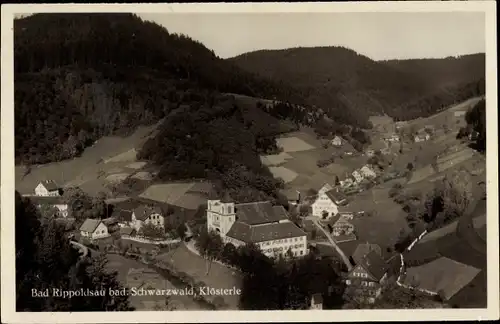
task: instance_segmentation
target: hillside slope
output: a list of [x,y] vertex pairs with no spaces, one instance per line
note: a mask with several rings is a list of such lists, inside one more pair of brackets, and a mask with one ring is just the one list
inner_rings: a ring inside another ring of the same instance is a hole
[[261,97],[275,97],[301,103],[300,93],[283,84],[252,75],[219,58],[202,44],[182,35],[171,34],[165,29],[157,24],[145,21],[131,14],[37,14],[14,21],[15,45],[15,113],[16,163],[43,163],[70,158],[80,154],[84,148],[102,136],[115,133],[128,133],[141,124],[150,124],[164,117],[181,105],[193,102],[212,104],[218,92],[229,92]]
[[431,115],[445,106],[485,91],[479,83],[485,76],[484,61],[484,54],[456,59],[401,61],[376,62],[345,47],[315,47],[313,48],[294,48],[283,50],[267,50],[252,52],[240,55],[229,60],[246,70],[279,80],[283,80],[302,90],[308,97],[311,103],[326,109],[333,118],[344,119],[364,125],[369,114],[387,114],[399,120],[404,120]]

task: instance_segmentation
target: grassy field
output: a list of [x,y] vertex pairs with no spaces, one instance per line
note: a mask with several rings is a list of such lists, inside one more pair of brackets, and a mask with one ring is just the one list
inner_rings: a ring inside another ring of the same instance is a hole
[[[107,267],[111,270],[117,271],[119,280],[125,287],[130,288],[134,287],[139,288],[143,283],[138,281],[145,281],[146,285],[149,281],[156,286],[158,286],[159,282],[158,280],[148,280],[146,275],[135,276],[140,278],[133,278],[134,276],[129,274],[130,270],[135,269],[146,269],[145,265],[137,261],[114,254],[108,254],[107,257],[109,261]],[[130,299],[132,306],[136,307],[137,310],[154,310],[150,308],[156,304],[163,305],[165,304],[165,296],[131,296]],[[172,296],[169,301],[169,305],[174,306],[179,310],[193,310],[200,309],[198,305],[188,296]],[[175,287],[168,281],[162,278],[160,285],[163,287],[154,287],[159,289],[166,288],[170,289]],[[152,271],[150,268],[148,272]]]
[[[159,255],[158,259],[162,260],[171,264],[179,271],[183,272],[192,277],[197,281],[205,283],[206,286],[214,288],[226,288],[230,289],[234,287],[239,288],[241,287],[241,275],[237,272],[218,263],[212,262],[208,274],[206,273],[207,267],[207,261],[201,257],[189,251],[185,245],[181,245],[171,252]],[[239,296],[224,296],[224,300],[228,305],[230,309],[237,309],[239,301]]]
[[[81,156],[74,159],[51,163],[43,165],[33,166],[30,173],[26,174],[26,168],[23,166],[16,166],[16,189],[22,193],[31,193],[39,182],[45,180],[53,180],[64,187],[73,186],[79,186],[89,194],[95,194],[102,190],[108,193],[106,177],[115,172],[117,168],[124,169],[123,173],[132,174],[136,169],[128,167],[132,162],[135,162],[135,155],[133,160],[113,162],[113,157],[121,156],[125,153],[129,154],[132,150],[139,149],[157,125],[140,127],[131,135],[127,137],[121,137],[111,136],[102,138],[96,142],[93,146],[86,149]],[[109,163],[102,163],[107,160]]]
[[282,166],[275,167],[273,166],[268,168],[274,176],[274,178],[281,179],[286,183],[292,182],[298,175],[295,171],[289,169]]

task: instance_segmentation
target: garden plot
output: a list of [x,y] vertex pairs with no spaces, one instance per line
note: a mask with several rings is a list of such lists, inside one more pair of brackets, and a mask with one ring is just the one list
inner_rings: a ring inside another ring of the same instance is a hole
[[261,161],[264,165],[269,166],[278,166],[293,158],[292,156],[285,152],[281,152],[281,153],[274,155],[264,155],[260,156]]
[[297,173],[287,168],[281,166],[279,167],[270,167],[269,169],[275,178],[280,178],[286,183],[288,183],[294,180],[298,175]]
[[306,151],[314,149],[315,147],[309,144],[303,140],[297,137],[285,137],[281,138],[277,138],[276,140],[277,144],[278,147],[282,148],[284,152],[295,152]]
[[408,285],[414,285],[422,289],[437,293],[441,293],[443,297],[447,300],[451,298],[474,279],[478,275],[481,270],[476,268],[450,259],[445,257],[442,257],[424,265],[410,268],[407,271],[404,283]]
[[147,163],[148,162],[134,162],[125,166],[128,168],[133,169],[140,169],[144,167]]

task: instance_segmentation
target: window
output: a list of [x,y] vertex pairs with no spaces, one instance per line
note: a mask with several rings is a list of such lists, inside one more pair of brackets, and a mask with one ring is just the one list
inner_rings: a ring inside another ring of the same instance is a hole
[[369,286],[372,287],[376,286],[375,285],[374,282],[369,282]]
[[300,254],[301,255],[303,255],[303,251],[301,249]]

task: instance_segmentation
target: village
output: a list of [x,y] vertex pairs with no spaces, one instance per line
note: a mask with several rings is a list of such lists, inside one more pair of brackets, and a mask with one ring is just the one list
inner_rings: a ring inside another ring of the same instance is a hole
[[[236,203],[230,196],[218,197],[210,183],[202,180],[193,182],[153,183],[135,196],[102,197],[107,215],[101,218],[87,218],[76,221],[71,214],[78,202],[64,193],[73,190],[72,186],[62,186],[52,179],[40,180],[31,193],[23,193],[42,211],[63,220],[68,230],[68,239],[82,249],[82,253],[105,253],[112,259],[111,266],[117,266],[128,287],[137,286],[137,280],[142,281],[141,285],[165,285],[160,276],[150,269],[148,265],[168,264],[169,272],[181,273],[188,279],[223,288],[229,288],[239,283],[238,271],[218,260],[210,267],[210,271],[205,271],[207,262],[195,245],[200,226],[219,236],[224,244],[230,243],[236,247],[250,243],[257,245],[263,254],[271,258],[300,258],[312,253],[317,257],[338,260],[343,264],[346,292],[367,303],[375,304],[387,281],[397,280],[400,285],[402,271],[400,255],[395,248],[401,231],[407,226],[403,211],[393,198],[405,186],[419,186],[431,184],[452,169],[465,168],[479,176],[485,173],[470,162],[477,159],[464,144],[456,140],[456,132],[463,123],[463,112],[479,99],[458,105],[427,119],[409,122],[393,122],[381,117],[374,117],[371,144],[362,152],[355,151],[347,140],[338,135],[321,139],[304,130],[278,138],[279,154],[261,156],[261,162],[286,184],[280,192],[285,201],[258,201],[247,203]],[[197,307],[212,307],[226,309],[237,309],[237,296],[224,299],[197,301]],[[322,309],[322,294],[313,294],[310,299],[310,309]],[[139,309],[163,307],[157,302],[138,300]],[[185,295],[177,304],[178,309],[194,307]],[[433,296],[448,288],[440,286],[440,292],[424,288]],[[138,263],[132,267],[124,267],[128,258]],[[429,173],[422,177],[421,172],[432,166]],[[446,155],[455,157],[455,163],[447,159]],[[469,282],[480,272],[472,272]],[[454,294],[448,293],[445,300],[451,299]]]

